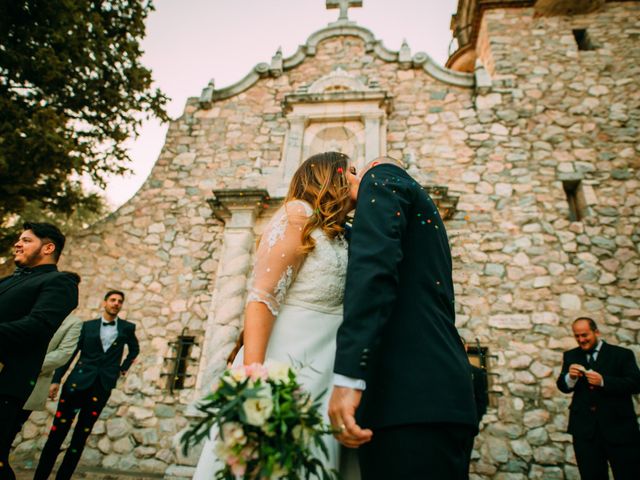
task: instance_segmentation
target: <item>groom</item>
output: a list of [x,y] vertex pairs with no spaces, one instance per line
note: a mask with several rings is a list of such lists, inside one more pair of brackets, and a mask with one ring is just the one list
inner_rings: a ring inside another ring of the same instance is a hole
[[412,480],[426,478],[457,480],[468,478],[469,447],[477,430],[477,423],[469,363],[455,325],[454,298],[450,249],[443,222],[432,199],[395,159],[384,157],[370,163],[362,174],[350,244],[344,307],[344,321],[338,332],[334,387],[329,406],[330,423],[340,432],[335,436],[347,447],[358,447],[362,480],[385,479]]

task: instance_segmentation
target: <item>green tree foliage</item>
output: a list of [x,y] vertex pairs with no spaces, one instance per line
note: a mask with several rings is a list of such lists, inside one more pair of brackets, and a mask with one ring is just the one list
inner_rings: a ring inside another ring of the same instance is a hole
[[154,9],[150,0],[0,0],[0,226],[5,227],[20,223],[29,209],[38,204],[47,214],[60,214],[68,219],[78,208],[95,211],[101,203],[97,197],[84,191],[80,184],[80,177],[90,177],[97,185],[104,187],[107,176],[127,172],[129,159],[124,140],[136,135],[143,119],[151,115],[167,121],[165,106],[168,98],[160,91],[152,89],[151,71],[140,64],[141,49],[139,42],[145,35],[145,18]]

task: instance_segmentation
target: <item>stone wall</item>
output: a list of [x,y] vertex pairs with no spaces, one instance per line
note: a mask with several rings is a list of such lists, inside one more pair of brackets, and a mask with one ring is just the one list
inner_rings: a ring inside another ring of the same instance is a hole
[[[640,3],[608,3],[597,13],[567,17],[535,18],[531,9],[494,10],[485,13],[480,38],[488,38],[494,86],[490,93],[476,98],[478,122],[476,137],[467,144],[476,152],[462,179],[469,183],[450,187],[465,191],[458,206],[470,216],[469,224],[449,227],[455,254],[458,318],[463,335],[478,336],[497,356],[493,363],[493,388],[504,393],[494,400],[498,408],[485,417],[483,432],[477,440],[473,470],[477,478],[542,479],[578,478],[570,437],[565,433],[570,397],[559,393],[555,386],[563,351],[575,346],[569,323],[581,313],[597,319],[605,340],[640,351],[640,291],[638,287],[640,224],[639,168],[640,74]],[[562,179],[581,179],[590,214],[580,222],[570,222]],[[597,49],[592,51],[578,51],[572,30],[586,28]]]
[[[532,9],[499,9],[486,12],[480,34],[494,83],[488,91],[450,84],[413,65],[381,59],[359,35],[333,36],[320,42],[314,55],[278,76],[264,76],[247,90],[204,107],[196,98],[189,99],[182,116],[171,124],[163,150],[145,185],[129,203],[82,235],[71,239],[62,266],[82,274],[80,315],[89,319],[98,315],[101,297],[108,288],[119,287],[127,293],[125,317],[137,323],[141,356],[113,395],[90,439],[83,463],[118,469],[178,473],[195,458],[181,458],[174,446],[174,435],[187,424],[183,410],[197,396],[195,384],[204,340],[217,335],[221,345],[213,362],[218,369],[240,323],[237,316],[222,320],[216,313],[219,266],[234,259],[220,257],[226,229],[212,209],[213,190],[267,188],[267,177],[279,167],[288,127],[281,105],[285,95],[339,67],[350,73],[375,81],[394,98],[386,121],[388,154],[400,158],[416,158],[414,173],[423,184],[442,185],[459,198],[457,212],[447,224],[453,251],[458,327],[468,341],[478,337],[491,353],[492,405],[476,443],[472,468],[474,478],[577,478],[569,436],[565,434],[568,400],[554,388],[563,350],[574,347],[569,322],[581,312],[599,319],[605,339],[640,351],[640,292],[638,288],[640,214],[638,145],[640,53],[636,47],[640,33],[639,2],[607,3],[602,11],[582,16],[535,18]],[[193,350],[188,388],[172,395],[167,392],[163,358],[171,354],[168,344],[186,328],[201,346]],[[17,453],[25,461],[36,460],[50,421],[48,414],[35,414],[25,428]],[[562,180],[580,180],[590,214],[582,222],[570,222]],[[598,50],[578,51],[571,30],[586,27]],[[250,255],[252,246],[246,240],[233,256]],[[271,213],[271,207],[255,223],[255,234]],[[242,284],[232,294],[242,297]]]

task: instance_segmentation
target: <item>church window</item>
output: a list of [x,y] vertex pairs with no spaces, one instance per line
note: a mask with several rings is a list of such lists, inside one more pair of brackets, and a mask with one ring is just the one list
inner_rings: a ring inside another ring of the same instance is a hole
[[569,221],[581,221],[584,217],[588,215],[588,206],[586,202],[581,182],[580,180],[566,180],[562,182],[564,191],[565,191],[569,209]]
[[167,377],[166,389],[171,393],[175,390],[181,390],[188,387],[185,381],[193,376],[187,372],[191,359],[191,351],[193,346],[197,344],[194,336],[187,335],[185,328],[175,341],[169,342],[169,346],[172,352],[172,356],[166,357],[164,360],[168,370],[160,375]]
[[579,50],[587,51],[596,49],[596,47],[591,40],[589,35],[587,29],[573,29],[572,31],[577,44]]

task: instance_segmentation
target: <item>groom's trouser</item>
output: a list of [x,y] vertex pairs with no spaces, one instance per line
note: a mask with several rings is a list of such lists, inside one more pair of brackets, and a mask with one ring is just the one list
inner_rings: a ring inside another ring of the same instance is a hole
[[53,423],[46,443],[44,447],[33,480],[44,480],[48,479],[65,438],[69,431],[74,418],[79,415],[69,447],[66,452],[62,463],[56,475],[56,480],[67,480],[71,479],[90,433],[102,410],[106,404],[110,395],[110,391],[105,390],[98,379],[92,386],[85,390],[76,390],[64,384]]
[[474,432],[470,426],[444,423],[440,424],[418,424],[374,429],[372,441],[359,448],[360,465],[362,480],[419,480],[423,479],[436,480],[467,480],[470,451],[469,447],[470,443],[469,439],[473,438]]

